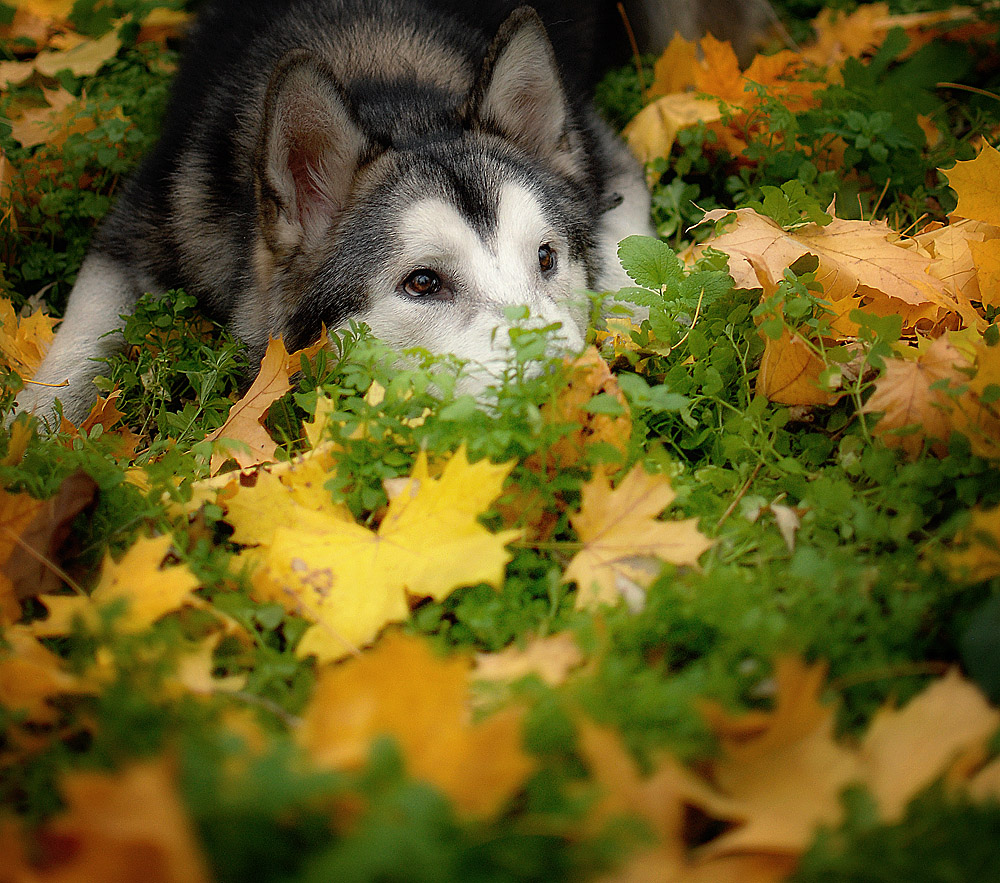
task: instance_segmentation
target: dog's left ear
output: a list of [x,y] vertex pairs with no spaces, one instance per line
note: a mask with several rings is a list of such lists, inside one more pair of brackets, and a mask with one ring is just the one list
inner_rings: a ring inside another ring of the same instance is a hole
[[554,51],[543,24],[536,11],[530,7],[523,6],[516,9],[501,26],[488,51],[469,99],[469,114],[472,127],[497,132],[534,154],[557,163],[571,173],[574,147],[570,133],[570,109],[560,75]]

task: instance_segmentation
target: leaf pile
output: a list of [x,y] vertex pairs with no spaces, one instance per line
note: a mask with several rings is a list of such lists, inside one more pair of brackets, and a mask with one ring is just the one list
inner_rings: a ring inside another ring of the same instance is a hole
[[[612,74],[601,88],[647,168],[661,240],[630,236],[619,255],[634,285],[607,296],[592,346],[571,360],[547,356],[555,328],[515,327],[507,372],[480,401],[460,393],[463,365],[415,351],[402,360],[358,326],[341,327],[300,353],[271,340],[255,382],[240,395],[246,364],[238,343],[202,318],[185,292],[143,298],[123,329],[128,349],[105,364],[101,398],[85,422],[47,434],[11,404],[40,362],[89,235],[122,175],[153,136],[185,11],[170,3],[26,0],[0,7],[3,44],[2,221],[0,520],[0,881],[182,880],[639,881],[988,880],[1000,873],[1000,710],[1000,214],[1000,105],[984,96],[1000,85],[996,10],[907,2],[822,10],[812,22],[785,20],[803,46],[759,56],[743,71],[726,43],[675,39],[657,62]],[[618,300],[649,311],[641,321]]]

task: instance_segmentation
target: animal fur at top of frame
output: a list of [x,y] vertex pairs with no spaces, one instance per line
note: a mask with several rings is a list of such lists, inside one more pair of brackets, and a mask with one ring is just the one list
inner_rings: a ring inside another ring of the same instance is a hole
[[[188,41],[159,142],[141,164],[96,235],[69,299],[64,321],[38,374],[18,398],[18,408],[50,417],[57,397],[68,419],[79,422],[95,399],[93,381],[104,357],[121,346],[120,322],[143,292],[183,288],[197,297],[202,310],[231,327],[257,365],[270,336],[282,336],[289,349],[308,344],[321,330],[355,318],[393,346],[451,352],[493,371],[505,362],[506,306],[525,305],[544,323],[561,323],[561,345],[580,347],[587,313],[578,292],[625,284],[616,256],[617,241],[632,233],[649,231],[649,199],[639,167],[586,101],[596,76],[599,2],[475,3],[462,0],[219,0],[206,4]],[[688,25],[700,5],[674,1]]]

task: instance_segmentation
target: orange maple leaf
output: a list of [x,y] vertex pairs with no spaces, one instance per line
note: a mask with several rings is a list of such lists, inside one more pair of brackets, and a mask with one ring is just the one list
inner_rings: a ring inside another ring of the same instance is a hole
[[[44,505],[43,501],[34,498],[24,493],[12,494],[5,490],[0,489],[0,568],[5,566],[21,542],[21,535],[32,522]],[[20,601],[16,594],[14,584],[6,573],[0,571],[0,625],[12,624],[21,617]]]
[[756,391],[772,401],[792,405],[831,405],[837,401],[838,396],[826,391],[820,384],[820,376],[827,366],[809,347],[803,339],[784,328],[781,337],[776,340],[765,337],[765,347],[756,382]]
[[722,792],[737,802],[744,824],[714,840],[707,848],[711,855],[750,851],[798,855],[810,844],[816,825],[837,823],[841,815],[840,793],[845,786],[860,778],[862,768],[854,753],[834,742],[834,708],[818,701],[827,671],[824,665],[806,666],[800,659],[786,658],[776,664],[777,698],[775,711],[769,715],[751,714],[746,718],[731,719],[716,707],[706,705],[706,713],[724,748],[724,757],[714,765],[714,778]]
[[247,393],[232,406],[224,424],[208,436],[209,441],[218,442],[221,450],[213,453],[210,470],[213,475],[220,469],[227,459],[234,458],[241,468],[246,468],[275,460],[276,444],[262,425],[262,421],[271,405],[291,389],[291,377],[299,368],[303,356],[310,358],[328,343],[325,328],[321,338],[309,347],[289,354],[280,338],[270,340],[257,376]]
[[141,880],[169,883],[207,883],[211,879],[195,833],[177,791],[176,776],[169,761],[158,759],[134,764],[115,774],[86,770],[67,772],[59,783],[67,808],[43,827],[30,850],[15,849],[4,871],[12,876],[4,879],[57,883],[73,881],[97,881],[131,883]]
[[583,545],[566,570],[565,579],[578,584],[577,608],[616,603],[623,597],[640,607],[644,597],[643,590],[657,575],[663,562],[681,565],[696,565],[698,557],[714,543],[699,532],[695,518],[671,522],[658,522],[655,517],[673,502],[675,495],[666,476],[649,474],[638,463],[613,490],[606,475],[600,472],[583,487],[580,511],[570,519]]
[[881,412],[882,416],[872,429],[888,446],[900,448],[912,459],[921,451],[925,440],[931,440],[935,451],[941,455],[954,426],[952,415],[955,401],[942,386],[942,382],[957,387],[969,378],[961,369],[969,367],[969,360],[945,336],[932,341],[924,352],[911,359],[887,359],[884,372],[875,384],[875,391],[862,408],[864,413]]
[[375,648],[354,659],[321,670],[300,731],[300,741],[319,766],[337,768],[359,768],[367,759],[372,740],[385,734],[396,738],[412,776],[432,783],[451,798],[462,812],[479,816],[492,814],[520,787],[535,766],[521,748],[521,710],[509,707],[479,722],[472,722],[468,682],[472,663],[468,656],[458,655],[445,659],[435,656],[423,640],[393,632],[385,635]]

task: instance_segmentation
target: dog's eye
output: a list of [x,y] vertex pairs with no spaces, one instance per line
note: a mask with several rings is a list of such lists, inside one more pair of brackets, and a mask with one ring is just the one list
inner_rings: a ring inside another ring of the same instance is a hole
[[538,258],[539,266],[543,274],[549,275],[555,269],[556,263],[556,253],[549,243],[545,243],[538,248]]
[[439,275],[433,270],[422,268],[414,271],[403,281],[402,287],[406,294],[415,297],[424,297],[437,294],[442,289],[442,281]]

